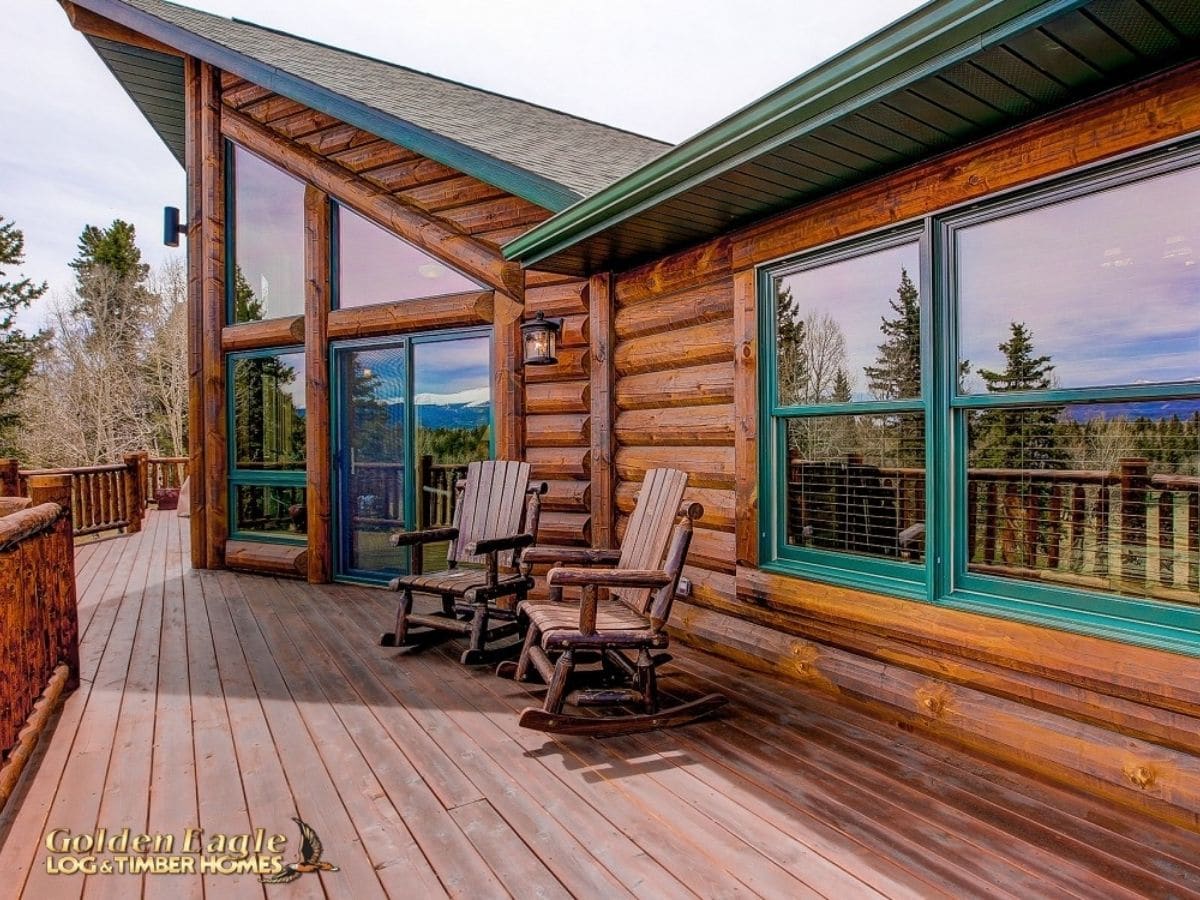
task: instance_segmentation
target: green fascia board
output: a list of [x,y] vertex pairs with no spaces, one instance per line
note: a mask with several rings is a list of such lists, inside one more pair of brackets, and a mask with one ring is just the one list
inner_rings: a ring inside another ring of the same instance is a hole
[[580,195],[565,186],[401,119],[232,49],[194,32],[127,5],[119,0],[75,0],[79,6],[245,79],[471,176],[553,212],[561,211],[580,199]]
[[980,52],[1086,4],[1089,0],[935,0],[711,127],[606,188],[581,201],[503,246],[504,255],[528,267],[639,213],[928,76],[944,70]]

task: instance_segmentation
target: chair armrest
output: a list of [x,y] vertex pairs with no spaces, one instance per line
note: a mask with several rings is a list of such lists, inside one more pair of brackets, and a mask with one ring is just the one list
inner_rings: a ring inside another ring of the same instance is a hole
[[390,542],[393,547],[402,547],[455,539],[458,535],[458,529],[453,527],[446,527],[410,532],[396,532],[391,535]]
[[559,563],[574,566],[603,565],[612,566],[619,562],[622,551],[614,549],[597,549],[562,547],[530,547],[521,554],[521,565],[552,564]]
[[672,576],[661,570],[609,569],[559,567],[551,570],[546,577],[549,586],[599,586],[613,588],[660,588],[672,582]]
[[506,550],[513,550],[527,547],[533,543],[535,539],[534,535],[527,533],[477,541],[470,543],[466,546],[466,553],[472,556],[483,555]]

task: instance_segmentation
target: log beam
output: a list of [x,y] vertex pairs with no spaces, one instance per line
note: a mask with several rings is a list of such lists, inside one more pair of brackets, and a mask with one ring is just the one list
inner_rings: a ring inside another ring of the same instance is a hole
[[737,273],[734,278],[734,400],[733,415],[735,456],[736,560],[738,565],[756,566],[759,560],[758,457],[758,393],[756,272],[751,269]]
[[384,228],[518,303],[523,302],[524,276],[519,265],[504,260],[501,254],[454,225],[431,215],[418,207],[382,190],[365,179],[280,136],[242,113],[226,108],[221,119],[222,133],[228,138],[269,159],[300,179],[324,191]]
[[306,379],[306,493],[308,549],[306,578],[312,583],[327,583],[333,578],[332,532],[332,496],[331,409],[328,334],[331,300],[330,206],[328,194],[309,185],[305,190],[304,211],[304,253],[306,274],[304,332]]
[[402,334],[422,330],[490,324],[494,319],[494,290],[454,294],[424,299],[397,301],[364,307],[334,310],[329,315],[328,331],[330,339],[338,340]]
[[303,343],[305,339],[305,316],[293,316],[224,326],[220,340],[224,351],[229,352],[294,345]]
[[177,57],[185,56],[181,51],[95,13],[68,0],[60,0],[62,6],[72,27],[83,34]]

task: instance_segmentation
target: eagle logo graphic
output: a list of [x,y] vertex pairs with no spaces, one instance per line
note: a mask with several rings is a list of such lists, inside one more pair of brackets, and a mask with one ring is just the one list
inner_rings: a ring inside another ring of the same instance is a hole
[[270,876],[264,876],[260,878],[261,883],[274,884],[290,883],[298,879],[302,874],[319,871],[339,871],[339,867],[329,862],[322,861],[323,845],[314,830],[307,823],[293,816],[293,821],[298,825],[302,840],[299,862],[286,864],[281,872]]

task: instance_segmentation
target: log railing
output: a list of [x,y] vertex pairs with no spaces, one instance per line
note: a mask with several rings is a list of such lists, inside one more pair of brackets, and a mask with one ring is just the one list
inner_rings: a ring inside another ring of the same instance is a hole
[[73,537],[69,506],[71,478],[60,476],[31,476],[28,487],[29,505],[18,501],[0,502],[0,534],[0,808],[4,805],[60,694],[78,684],[79,660]]
[[453,522],[457,493],[454,488],[457,481],[466,476],[467,464],[434,464],[431,456],[421,456],[418,487],[421,507],[421,512],[418,527],[425,528],[450,526]]
[[[1108,589],[1115,585],[1128,592],[1195,602],[1200,585],[1200,476],[1150,474],[1146,459],[1122,459],[1114,470],[1080,470],[973,468],[968,471],[966,517],[969,569]],[[911,557],[920,555],[926,521],[923,468],[873,467],[853,458],[841,463],[792,461],[789,474],[789,539],[795,544]]]
[[126,454],[121,463],[65,468],[21,469],[15,459],[0,459],[0,496],[22,496],[32,478],[50,475],[71,476],[70,507],[75,537],[115,531],[133,533],[140,530],[147,506],[155,501],[157,490],[180,488],[187,475],[188,458],[184,457],[152,457],[144,451]]

